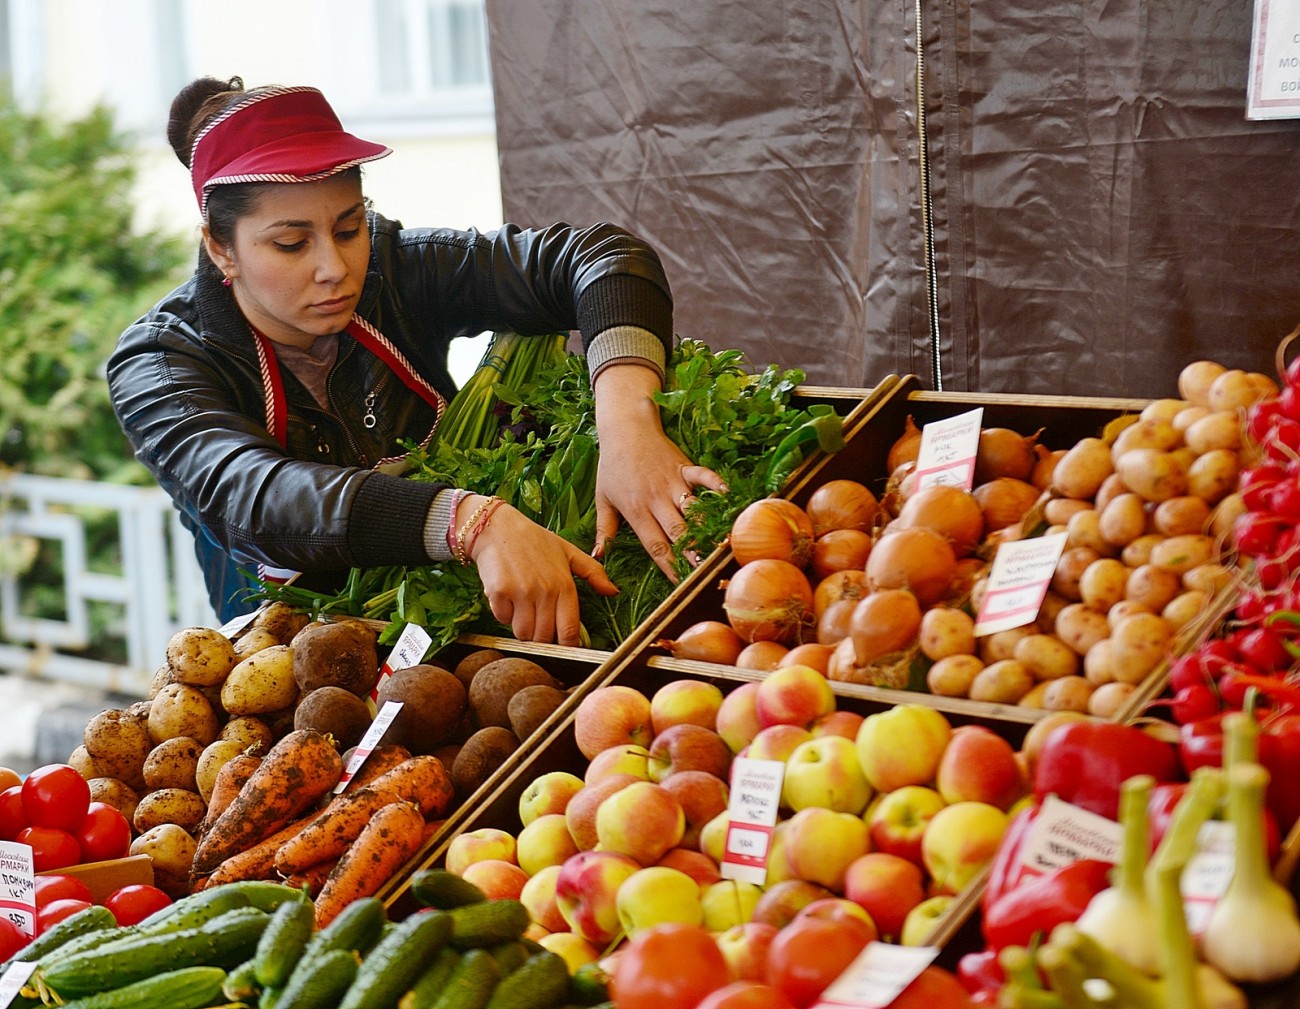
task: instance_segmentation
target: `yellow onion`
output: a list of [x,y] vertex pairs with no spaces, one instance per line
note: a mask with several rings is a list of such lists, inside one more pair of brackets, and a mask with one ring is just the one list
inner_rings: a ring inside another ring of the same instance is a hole
[[858,602],[852,615],[850,636],[852,640],[857,665],[865,665],[890,653],[901,651],[916,641],[922,617],[922,609],[917,597],[905,589],[882,589],[871,593]]
[[855,602],[867,594],[866,574],[864,570],[845,570],[831,573],[818,581],[814,588],[813,605],[814,617],[820,618],[821,613],[831,604],[845,597]]
[[993,532],[1018,524],[1038,500],[1042,492],[1032,484],[1025,481],[1007,477],[1002,477],[977,486],[972,492],[984,515],[984,525],[986,532]]
[[787,645],[799,642],[812,621],[813,589],[802,569],[787,561],[773,558],[759,558],[741,566],[725,584],[723,608],[732,627],[745,642],[774,641]]
[[891,446],[888,453],[886,462],[887,470],[892,473],[902,464],[908,462],[915,462],[919,454],[922,432],[910,414],[906,419],[903,433]]
[[911,528],[887,529],[874,546],[866,567],[868,587],[874,592],[884,589],[905,589],[913,593],[923,606],[932,605],[947,594],[955,573],[957,557],[946,536],[932,529],[920,526]]
[[814,534],[812,522],[805,511],[793,502],[779,498],[764,498],[751,503],[734,519],[730,533],[730,545],[737,563],[743,566],[757,559],[776,559],[786,561],[802,569],[807,563],[813,550]]
[[833,649],[831,646],[815,642],[809,642],[794,647],[784,654],[777,664],[777,668],[793,665],[803,665],[813,668],[826,675]]
[[1031,436],[1025,436],[1011,429],[998,427],[981,429],[978,442],[974,476],[974,483],[979,484],[1001,477],[1009,477],[1028,481],[1037,461],[1035,447],[1040,431]]
[[984,532],[984,517],[980,504],[970,492],[963,488],[946,484],[932,484],[910,495],[890,528],[926,527],[941,533],[948,539],[958,557],[968,556],[978,545]]
[[816,617],[816,640],[818,644],[833,647],[851,634],[852,615],[860,599],[842,597],[829,604]]
[[786,646],[776,641],[760,640],[745,646],[734,664],[739,668],[760,671],[770,671],[777,668],[783,658],[791,650]]
[[834,529],[818,537],[814,542],[808,565],[809,572],[817,580],[839,571],[864,568],[872,546],[872,538],[868,533],[855,529]]
[[891,519],[897,516],[908,498],[916,489],[915,460],[903,463],[891,472],[887,482],[885,491],[880,503],[886,519]]
[[680,633],[676,639],[659,639],[654,642],[654,647],[665,649],[675,658],[733,665],[746,645],[728,623],[715,620],[704,620],[691,625]]
[[1041,490],[1045,490],[1051,486],[1053,472],[1057,463],[1066,454],[1066,449],[1050,450],[1039,443],[1036,447],[1037,458],[1029,479],[1030,483]]
[[820,537],[833,530],[849,529],[870,532],[879,511],[879,502],[870,489],[858,481],[847,479],[835,479],[827,482],[816,489],[808,499],[805,510],[813,525],[814,535]]

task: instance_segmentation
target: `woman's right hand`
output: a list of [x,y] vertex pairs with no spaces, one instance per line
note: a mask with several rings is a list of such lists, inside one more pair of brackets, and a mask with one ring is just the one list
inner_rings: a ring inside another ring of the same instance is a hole
[[[585,579],[599,595],[614,595],[618,591],[599,562],[556,534],[541,527],[508,504],[500,504],[492,514],[487,525],[470,544],[469,556],[478,570],[493,616],[511,629],[519,641],[555,642],[575,647],[581,643],[581,620],[574,576]],[[455,520],[458,528],[486,501],[481,495],[470,495],[460,502]]]

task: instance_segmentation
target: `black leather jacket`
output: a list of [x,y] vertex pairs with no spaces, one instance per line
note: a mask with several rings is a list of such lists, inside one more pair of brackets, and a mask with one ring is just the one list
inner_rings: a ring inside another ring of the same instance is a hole
[[[215,268],[201,251],[197,273],[124,331],[107,365],[113,407],[138,457],[172,499],[194,538],[214,609],[223,621],[250,608],[235,598],[259,563],[334,578],[354,567],[429,563],[422,536],[425,518],[438,487],[371,470],[378,460],[403,453],[398,438],[424,439],[435,412],[368,349],[344,334],[327,384],[334,411],[323,410],[287,369],[281,369],[287,403],[287,452],[266,431],[265,402],[253,335]],[[585,346],[610,325],[637,325],[671,345],[671,295],[657,253],[629,233],[606,223],[578,230],[561,223],[539,231],[506,226],[495,232],[413,229],[371,214],[371,262],[357,313],[381,331],[434,387],[450,400],[456,389],[445,364],[451,339],[497,330],[536,334],[579,329]],[[369,429],[360,422],[371,394],[377,423]]]

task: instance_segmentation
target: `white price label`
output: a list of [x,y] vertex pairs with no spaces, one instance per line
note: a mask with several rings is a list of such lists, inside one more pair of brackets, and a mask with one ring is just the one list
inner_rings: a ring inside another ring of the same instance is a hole
[[1300,117],[1300,7],[1290,0],[1255,0],[1252,40],[1248,71],[1247,118],[1256,120]]
[[11,841],[0,841],[0,914],[8,918],[28,936],[35,936],[35,908],[33,852],[30,845]]
[[394,672],[420,663],[432,643],[432,637],[422,626],[408,622],[381,668],[378,680],[370,695],[371,703],[377,703],[379,689]]
[[899,995],[938,956],[939,946],[905,946],[872,940],[838,978],[828,986],[812,1009],[884,1009],[893,1003]]
[[1026,838],[1021,855],[1021,868],[1025,875],[1045,874],[1086,858],[1114,863],[1118,860],[1122,833],[1121,825],[1117,822],[1062,800],[1049,794],[1044,800]]
[[372,753],[403,706],[402,702],[387,701],[379,711],[369,728],[357,746],[334,790],[336,794],[343,791],[367,758]]
[[785,763],[780,761],[737,758],[733,761],[728,813],[729,821],[724,843],[724,857],[719,871],[723,877],[764,885],[766,881],[767,862],[772,836],[778,816]]
[[1196,847],[1180,878],[1180,884],[1189,930],[1195,939],[1201,936],[1216,904],[1226,891],[1235,871],[1235,829],[1231,821],[1209,820],[1202,824],[1197,836]]
[[926,423],[922,429],[915,470],[915,488],[919,490],[934,484],[946,484],[968,489],[972,488],[982,417],[982,407],[957,416]]
[[34,972],[37,966],[37,961],[15,961],[8,967],[0,978],[0,1009],[10,1006],[15,998]]
[[1036,619],[1067,539],[1067,533],[1057,533],[1023,540],[1002,543],[996,552],[975,626],[975,635],[982,636],[1029,624]]

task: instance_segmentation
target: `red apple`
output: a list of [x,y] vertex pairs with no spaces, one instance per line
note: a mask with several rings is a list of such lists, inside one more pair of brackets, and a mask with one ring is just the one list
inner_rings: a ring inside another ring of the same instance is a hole
[[926,879],[920,866],[900,856],[882,852],[868,852],[852,862],[846,870],[844,892],[845,897],[864,908],[875,923],[881,937],[891,941],[897,941],[908,913],[926,898]]
[[670,849],[677,846],[685,833],[685,816],[681,805],[671,791],[655,783],[638,781],[616,791],[601,802],[596,813],[596,829],[599,849],[628,855],[642,866],[652,866]]
[[599,947],[607,946],[620,931],[617,907],[617,892],[621,883],[642,867],[636,861],[624,855],[606,851],[584,851],[565,861],[555,882],[556,905],[572,931]]
[[728,808],[729,789],[725,780],[717,775],[701,770],[684,770],[675,773],[663,779],[660,784],[677,798],[685,817],[685,831],[679,843],[682,848],[695,849],[699,847],[700,832],[706,823]]
[[477,861],[492,859],[516,862],[517,841],[514,834],[498,828],[480,828],[458,834],[449,842],[444,862],[447,870],[461,876],[467,867]]
[[857,734],[864,719],[864,715],[845,709],[838,709],[816,719],[809,728],[812,735],[817,736],[832,734],[839,735],[851,740],[856,740]]
[[760,730],[745,749],[744,755],[751,759],[761,759],[785,762],[797,746],[813,738],[811,732],[804,727],[788,724],[776,724]]
[[882,794],[869,806],[866,817],[874,850],[899,855],[918,865],[922,865],[921,842],[926,827],[935,814],[947,804],[936,789],[919,785],[909,785]]
[[810,666],[796,664],[779,668],[769,673],[759,684],[755,700],[755,708],[761,725],[766,726],[781,723],[808,727],[817,719],[836,709],[836,700],[829,681],[824,674]]
[[647,747],[653,738],[650,701],[643,693],[631,687],[619,685],[606,685],[595,689],[584,697],[575,710],[573,720],[576,743],[582,755],[591,761],[600,751],[619,744],[636,744]]
[[677,869],[692,877],[702,889],[721,879],[718,863],[701,851],[680,846],[667,851],[657,864]]
[[751,920],[767,923],[782,928],[793,919],[799,910],[814,900],[836,896],[829,889],[803,879],[787,879],[768,886],[754,909]]
[[688,723],[682,723],[667,728],[655,736],[649,748],[648,768],[650,780],[661,782],[672,774],[687,770],[704,771],[726,780],[733,755],[725,739],[714,730]]
[[758,718],[755,705],[759,683],[752,680],[733,688],[723,698],[715,720],[715,728],[727,742],[734,754],[744,749],[763,727]]
[[795,920],[811,917],[834,921],[852,920],[854,928],[864,924],[869,930],[872,941],[879,938],[878,928],[867,910],[858,903],[843,897],[832,897],[815,900],[801,908],[796,914]]
[[1008,741],[987,727],[967,724],[954,730],[936,769],[935,786],[946,802],[973,801],[983,802],[1005,810],[1028,791],[1028,783],[1015,749]]
[[515,863],[499,859],[485,859],[473,863],[466,867],[462,875],[465,880],[478,886],[490,900],[507,899],[518,899],[529,878],[528,874]]
[[778,926],[768,922],[751,920],[720,932],[715,939],[735,979],[761,980],[766,976],[767,951],[778,932]]
[[613,774],[580,789],[567,803],[564,815],[571,835],[580,851],[594,849],[598,841],[596,826],[596,813],[603,800],[621,789],[642,780],[630,774]]

